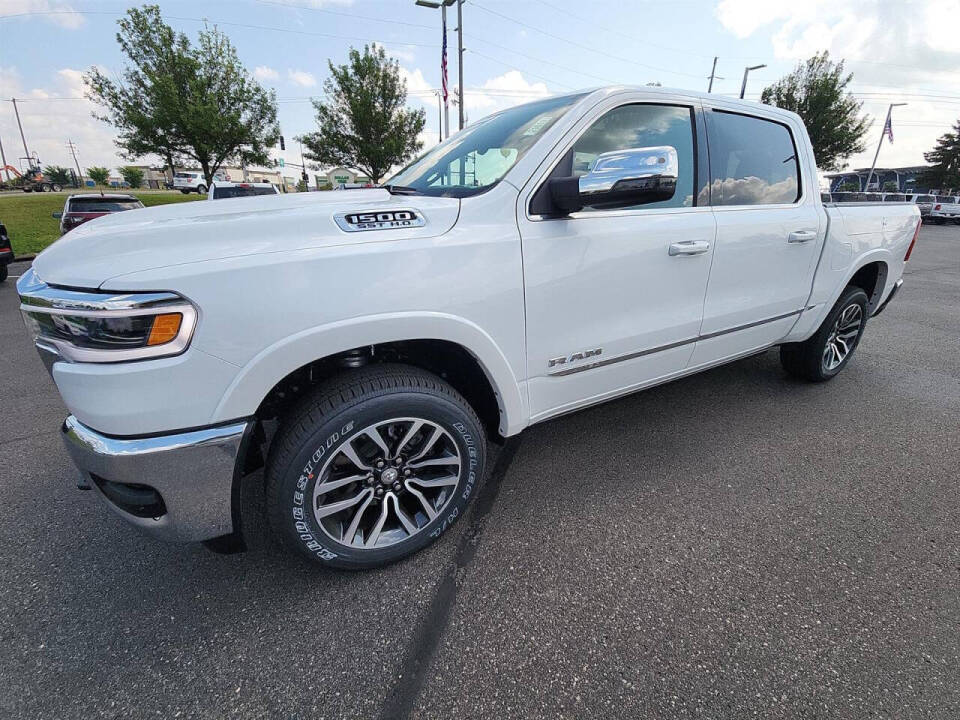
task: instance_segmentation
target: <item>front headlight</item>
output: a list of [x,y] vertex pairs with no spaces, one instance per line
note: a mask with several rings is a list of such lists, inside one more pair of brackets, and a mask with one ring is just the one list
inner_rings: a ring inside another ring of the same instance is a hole
[[22,314],[26,325],[38,346],[54,350],[64,359],[73,362],[121,362],[170,356],[182,353],[189,345],[197,320],[197,310],[185,298],[173,293],[105,293],[73,290],[48,286],[30,269],[18,282]]

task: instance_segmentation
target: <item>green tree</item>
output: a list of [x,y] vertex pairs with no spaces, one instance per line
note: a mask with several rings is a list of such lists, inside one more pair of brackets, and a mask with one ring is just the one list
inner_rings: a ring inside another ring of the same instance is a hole
[[70,171],[65,167],[54,165],[48,165],[43,171],[43,176],[51,182],[62,186],[66,186],[71,183]]
[[109,179],[109,171],[107,167],[94,166],[86,169],[86,172],[89,178],[95,182],[97,186],[107,186]]
[[208,187],[216,170],[226,163],[268,164],[268,150],[279,138],[275,93],[260,86],[245,69],[229,39],[215,27],[200,31],[194,46],[183,33],[175,32],[163,19],[156,4],[127,10],[127,17],[118,21],[120,28],[116,38],[128,61],[121,80],[115,81],[93,67],[84,76],[88,97],[102,108],[102,113],[94,116],[113,124],[118,130],[116,143],[125,157],[131,160],[152,154],[159,155],[171,169],[177,162],[196,163],[202,168]]
[[899,184],[895,181],[887,181],[883,183],[882,191],[885,192],[895,193],[899,192]]
[[952,189],[960,188],[960,120],[958,120],[949,132],[945,133],[938,139],[934,149],[924,154],[926,161],[931,163],[931,167],[924,171],[919,179],[922,184],[929,188]]
[[141,187],[143,183],[145,173],[141,168],[133,166],[124,166],[119,168],[120,175],[128,183],[131,188],[136,189]]
[[844,74],[844,62],[832,63],[826,50],[797,65],[792,72],[764,89],[761,96],[761,102],[796,112],[804,121],[812,143],[818,167],[824,170],[839,170],[845,163],[846,158],[865,149],[864,137],[869,126],[869,117],[860,114],[862,105],[846,88],[852,80],[852,74]]
[[406,109],[407,90],[406,83],[400,76],[398,62],[387,58],[383,48],[365,46],[362,54],[354,48],[349,49],[349,64],[337,66],[328,61],[331,76],[325,83],[326,101],[313,100],[319,131],[298,138],[308,150],[307,157],[325,166],[342,166],[361,170],[377,184],[390,168],[409,160],[423,145],[418,137],[425,124],[425,111]]

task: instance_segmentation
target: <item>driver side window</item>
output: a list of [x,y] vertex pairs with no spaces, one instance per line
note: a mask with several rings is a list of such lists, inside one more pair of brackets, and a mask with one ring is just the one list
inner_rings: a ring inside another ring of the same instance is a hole
[[[656,146],[671,146],[676,149],[678,157],[678,178],[676,191],[671,199],[663,201],[634,206],[638,208],[662,208],[689,207],[693,205],[694,171],[695,156],[694,152],[692,108],[679,106],[642,104],[632,104],[614,108],[601,117],[577,140],[572,149],[572,175],[579,176],[587,173],[593,166],[600,154],[613,151]],[[591,212],[591,208],[585,208],[583,212]]]

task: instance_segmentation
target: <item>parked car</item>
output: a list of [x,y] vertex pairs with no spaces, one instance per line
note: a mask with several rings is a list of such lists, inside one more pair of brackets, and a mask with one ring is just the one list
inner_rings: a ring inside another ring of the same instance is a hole
[[265,492],[267,519],[289,548],[325,565],[362,569],[391,562],[427,546],[463,515],[487,469],[487,445],[550,418],[776,347],[787,373],[810,381],[829,381],[848,365],[869,322],[895,297],[920,229],[919,212],[913,205],[875,202],[823,206],[811,143],[799,115],[770,106],[707,94],[642,87],[616,87],[537,100],[484,118],[438,144],[377,189],[251,197],[244,203],[184,203],[113,216],[73,232],[41,253],[18,285],[26,322],[70,412],[62,438],[82,476],[118,515],[158,537],[183,541],[237,542],[260,506],[245,499]]
[[907,196],[902,193],[884,193],[882,199],[883,202],[907,202]]
[[907,194],[907,201],[916,204],[923,219],[928,217],[936,200],[933,195],[925,194]]
[[0,222],[0,282],[4,282],[8,276],[8,265],[14,261],[14,254],[12,250],[12,245],[6,229],[2,222]]
[[246,182],[236,183],[224,181],[215,181],[211,186],[208,193],[208,199],[212,200],[232,198],[279,194],[279,189],[271,183],[267,182]]
[[[182,171],[174,173],[174,178],[173,185],[174,189],[179,190],[184,194],[195,192],[199,194],[206,194],[209,190],[203,173],[199,171]],[[224,172],[216,172],[213,177],[214,181],[221,181],[225,182],[230,180],[229,176]]]
[[943,224],[947,222],[960,222],[960,197],[956,196],[936,196],[929,217],[932,223]]
[[52,213],[53,217],[60,220],[60,234],[64,234],[90,220],[106,215],[145,207],[134,195],[91,193],[70,195],[66,198],[63,211]]

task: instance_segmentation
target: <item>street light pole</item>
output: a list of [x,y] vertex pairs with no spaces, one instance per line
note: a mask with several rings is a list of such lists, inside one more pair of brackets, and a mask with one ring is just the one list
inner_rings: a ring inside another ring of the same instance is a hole
[[463,44],[463,26],[462,12],[463,0],[458,0],[457,5],[458,58],[459,107],[459,129],[462,130],[464,126],[464,104],[465,100],[464,93],[463,56],[464,51]]
[[904,106],[908,103],[891,103],[888,108],[888,112],[881,133],[874,159],[870,169],[864,191],[868,193],[870,182],[873,176],[879,153],[885,133],[887,125],[891,121],[892,108],[896,106]]
[[740,94],[740,99],[744,98],[747,80],[748,73],[751,71],[768,67],[764,64],[760,65],[745,67],[743,78]]
[[[433,9],[441,8],[442,18],[442,64],[446,57],[446,37],[447,33],[446,16],[447,7],[458,2],[458,28],[459,38],[458,45],[459,55],[461,98],[462,104],[462,55],[463,51],[462,44],[462,33],[459,26],[462,20],[462,11],[460,5],[461,0],[415,0],[416,5]],[[448,100],[444,97],[443,121],[441,135],[449,138],[449,107]],[[463,127],[463,111],[461,104],[460,115],[460,127]]]
[[718,57],[716,55],[713,60],[713,64],[710,76],[709,77],[708,93],[711,93],[714,79],[725,79],[715,75],[716,67],[718,61]]
[[434,93],[438,100],[438,131],[439,141],[443,142],[443,118],[442,95],[442,90],[435,90]]

